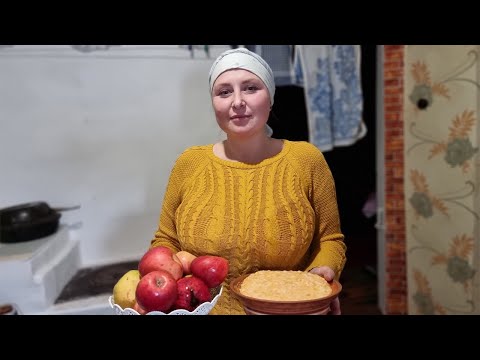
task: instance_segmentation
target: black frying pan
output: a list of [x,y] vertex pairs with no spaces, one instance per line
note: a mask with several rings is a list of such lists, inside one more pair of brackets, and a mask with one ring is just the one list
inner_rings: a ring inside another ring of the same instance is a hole
[[5,243],[13,243],[34,240],[50,235],[56,232],[58,228],[61,215],[60,211],[72,210],[80,208],[79,205],[70,207],[56,208],[51,208],[46,202],[40,201],[34,202],[26,203],[0,209],[0,242]]

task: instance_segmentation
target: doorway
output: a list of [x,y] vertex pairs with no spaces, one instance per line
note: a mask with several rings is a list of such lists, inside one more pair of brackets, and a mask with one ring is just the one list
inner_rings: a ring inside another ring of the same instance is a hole
[[[377,188],[377,125],[376,121],[377,107],[376,91],[378,79],[377,68],[377,45],[361,45],[361,81],[363,96],[363,120],[367,128],[367,135],[351,146],[337,147],[330,151],[324,152],[325,158],[331,169],[335,181],[342,231],[345,235],[345,242],[347,246],[347,262],[341,280],[346,282],[344,296],[350,288],[357,293],[355,307],[342,309],[344,313],[349,313],[366,310],[360,310],[363,306],[370,307],[372,313],[378,313],[377,283]],[[274,132],[274,137],[292,140],[308,141],[308,126],[303,87],[295,86],[282,86],[276,88],[275,101],[269,123]],[[366,212],[365,206],[370,201],[374,211]]]

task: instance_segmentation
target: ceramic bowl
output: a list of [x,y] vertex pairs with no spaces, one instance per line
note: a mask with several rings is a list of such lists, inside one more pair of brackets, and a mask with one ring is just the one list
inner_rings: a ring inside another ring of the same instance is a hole
[[243,295],[240,291],[241,283],[249,274],[246,274],[234,279],[230,284],[230,289],[232,293],[242,304],[246,313],[249,315],[326,315],[330,309],[330,303],[338,296],[342,289],[342,285],[338,281],[334,280],[329,283],[332,289],[331,295],[321,298],[302,301],[278,301],[258,299]]
[[[216,291],[218,291],[215,296],[210,302],[206,302],[199,305],[195,310],[191,311],[186,310],[182,309],[174,310],[170,312],[166,313],[159,311],[152,311],[145,314],[146,315],[205,315],[209,314],[218,301],[221,295],[223,290],[223,286]],[[131,308],[127,308],[123,309],[119,305],[115,304],[113,300],[113,296],[109,296],[109,303],[116,315],[140,315],[137,311]]]

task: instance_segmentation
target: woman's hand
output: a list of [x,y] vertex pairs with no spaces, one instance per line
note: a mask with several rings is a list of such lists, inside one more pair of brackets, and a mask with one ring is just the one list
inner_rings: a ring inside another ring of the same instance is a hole
[[[329,267],[327,266],[322,266],[318,267],[315,267],[308,272],[319,275],[323,277],[329,282],[333,280],[335,275],[334,271]],[[341,315],[341,311],[340,304],[338,296],[331,302],[330,306],[330,310],[328,314],[333,315]]]

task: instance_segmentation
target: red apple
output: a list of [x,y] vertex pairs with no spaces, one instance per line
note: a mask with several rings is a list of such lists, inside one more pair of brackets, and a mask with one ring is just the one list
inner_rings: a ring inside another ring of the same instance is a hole
[[148,312],[142,308],[138,303],[136,300],[133,307],[133,309],[136,311],[141,315],[144,315]]
[[151,271],[141,278],[137,285],[135,294],[137,304],[147,312],[154,311],[159,311],[166,312],[170,310],[177,298],[178,293],[176,280],[173,277],[167,270],[157,270],[155,271]]
[[190,276],[181,278],[177,281],[177,285],[178,295],[174,305],[174,309],[185,309],[189,311],[195,310],[200,304],[211,300],[211,296],[210,291],[207,285],[200,279],[194,276]]
[[176,257],[172,250],[164,246],[160,246],[149,249],[140,260],[138,268],[141,278],[150,272],[157,270],[165,270],[169,272],[174,278],[176,280],[180,279],[183,275],[183,270],[182,266],[180,262]]
[[190,266],[192,261],[196,258],[196,256],[187,251],[182,250],[184,251],[180,251],[175,254],[181,263],[182,265],[184,275],[189,274],[191,274]]
[[228,273],[229,266],[228,261],[224,258],[219,256],[207,255],[199,256],[192,261],[190,268],[193,275],[203,280],[208,287],[211,288],[217,287],[219,285],[224,281]]

